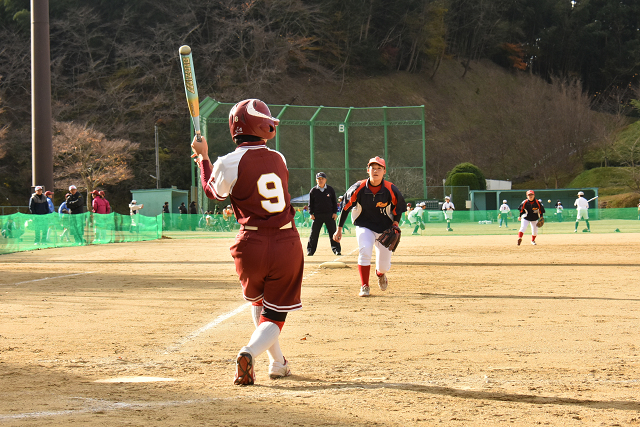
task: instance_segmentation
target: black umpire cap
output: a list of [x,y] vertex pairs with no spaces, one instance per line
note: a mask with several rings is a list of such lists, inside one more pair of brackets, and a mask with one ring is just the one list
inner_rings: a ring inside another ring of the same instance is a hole
[[319,178],[325,178],[326,180],[327,176],[326,173],[322,172],[318,172],[316,175],[316,179]]

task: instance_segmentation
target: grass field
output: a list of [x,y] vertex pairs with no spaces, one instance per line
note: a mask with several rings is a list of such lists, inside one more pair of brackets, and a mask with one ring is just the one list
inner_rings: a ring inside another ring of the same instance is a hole
[[[50,249],[0,255],[0,424],[10,426],[393,426],[549,425],[568,426],[640,425],[640,347],[637,328],[640,323],[640,288],[638,284],[640,237],[638,233],[602,233],[594,220],[592,233],[556,233],[552,223],[545,226],[536,246],[515,244],[515,231],[497,229],[503,234],[460,236],[458,225],[450,235],[404,236],[393,259],[386,293],[373,286],[371,298],[360,298],[354,235],[344,237],[342,258],[331,255],[328,242],[321,238],[316,256],[306,258],[302,310],[290,314],[279,341],[293,369],[293,376],[275,381],[268,378],[266,354],[256,360],[256,386],[240,387],[232,385],[235,355],[254,329],[247,304],[243,300],[228,248],[233,238],[203,239],[166,239],[144,242]],[[344,269],[323,269],[320,264],[338,259],[347,263]],[[498,225],[469,225],[481,230]]]

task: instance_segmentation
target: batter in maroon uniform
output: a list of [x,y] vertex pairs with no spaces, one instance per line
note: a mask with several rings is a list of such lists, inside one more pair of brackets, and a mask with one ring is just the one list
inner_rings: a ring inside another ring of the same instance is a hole
[[290,203],[288,188],[288,171],[284,157],[278,152],[267,147],[266,140],[274,138],[279,120],[272,117],[266,103],[256,99],[250,99],[239,102],[231,109],[229,119],[230,132],[237,147],[233,152],[218,158],[212,166],[208,156],[208,147],[205,137],[199,143],[195,138],[191,145],[200,168],[203,189],[209,198],[221,201],[229,197],[237,220],[242,227],[230,249],[242,287],[244,298],[252,303],[252,315],[256,328],[247,345],[240,350],[236,360],[236,373],[234,383],[238,385],[252,385],[255,379],[254,368],[254,359],[266,351],[270,359],[269,376],[274,379],[291,375],[289,365],[280,348],[278,339],[288,312],[302,308],[300,297],[304,263],[304,258],[300,237],[293,221],[295,212]]

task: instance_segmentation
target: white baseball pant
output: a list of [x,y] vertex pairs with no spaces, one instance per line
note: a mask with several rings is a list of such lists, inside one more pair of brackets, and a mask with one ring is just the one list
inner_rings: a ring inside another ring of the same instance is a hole
[[531,224],[532,236],[537,236],[538,228],[537,224],[539,220],[531,221],[524,219],[526,218],[521,218],[521,226],[519,232],[525,233],[524,232],[527,228],[528,225]]
[[588,209],[584,208],[577,208],[577,212],[576,221],[578,221],[581,219],[588,220],[589,218],[588,213]]
[[356,236],[359,250],[358,261],[358,265],[365,266],[371,265],[371,258],[373,254],[373,249],[375,246],[376,254],[376,270],[382,274],[386,273],[391,267],[391,257],[393,252],[379,243],[376,239],[380,236],[381,233],[376,233],[369,229],[368,228],[356,226]]

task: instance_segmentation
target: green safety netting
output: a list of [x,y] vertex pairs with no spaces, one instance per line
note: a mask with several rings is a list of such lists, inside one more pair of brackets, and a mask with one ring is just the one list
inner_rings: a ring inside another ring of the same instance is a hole
[[[0,254],[53,247],[143,241],[163,238],[183,239],[206,238],[232,238],[241,228],[233,216],[227,218],[221,214],[200,215],[180,214],[165,214],[154,217],[139,215],[134,217],[114,213],[106,215],[93,214],[63,215],[56,214],[32,215],[19,213],[11,215],[0,216],[0,226],[2,233],[0,240]],[[415,234],[423,236],[448,235],[495,235],[515,233],[521,224],[517,220],[517,210],[500,219],[498,211],[454,211],[451,225],[452,231],[447,230],[443,212],[436,210],[426,210],[420,223],[411,223],[404,214],[401,224],[404,236]],[[640,233],[640,211],[635,208],[617,209],[594,209],[589,211],[591,233]],[[560,218],[553,209],[547,209],[545,226],[539,230],[539,234],[562,234],[575,232],[576,209],[565,209]],[[301,236],[305,238],[309,236],[312,220],[298,210],[294,219]],[[352,223],[348,218],[344,232],[346,236],[355,235]],[[578,232],[586,231],[586,222],[579,221]]]
[[0,253],[9,253],[44,248],[94,244],[100,244],[160,239],[162,235],[162,221],[160,217],[149,217],[141,215],[130,216],[115,213],[107,214],[98,214],[86,213],[73,215],[52,213],[44,215],[36,215],[18,213],[10,215],[0,216],[0,225],[2,236],[0,240]]

